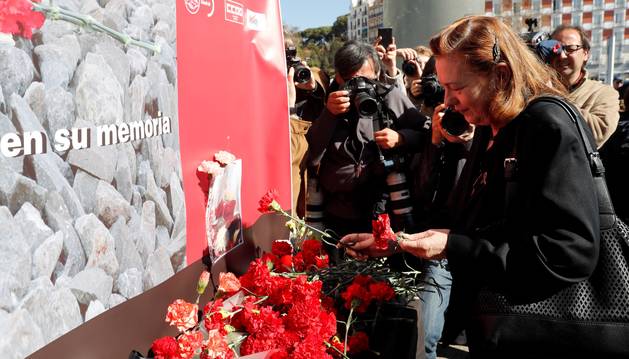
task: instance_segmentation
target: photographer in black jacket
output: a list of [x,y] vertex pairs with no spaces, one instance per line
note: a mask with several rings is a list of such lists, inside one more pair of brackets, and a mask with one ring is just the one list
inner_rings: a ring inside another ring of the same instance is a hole
[[[407,153],[420,147],[420,143],[426,136],[421,133],[424,119],[397,85],[388,86],[376,81],[382,76],[379,55],[371,45],[350,40],[336,52],[334,62],[336,73],[322,114],[314,123],[308,134],[309,151],[309,164],[318,169],[318,175],[323,194],[324,225],[340,235],[357,231],[371,231],[371,221],[375,211],[382,211],[382,208],[374,210],[381,202],[383,193],[386,193],[385,174],[379,160],[381,152],[395,153],[395,156],[403,156]],[[349,82],[358,77],[362,77],[362,83],[380,93],[383,97],[375,99],[380,107],[378,114],[362,116],[357,108],[356,96],[342,88]],[[390,128],[374,129],[374,117],[383,115],[392,121]]]

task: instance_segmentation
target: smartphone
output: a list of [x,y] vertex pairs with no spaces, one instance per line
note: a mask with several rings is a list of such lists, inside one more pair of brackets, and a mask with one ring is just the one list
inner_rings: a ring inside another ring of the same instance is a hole
[[392,29],[391,27],[384,27],[382,28],[378,28],[378,36],[381,37],[380,45],[382,45],[386,50],[390,44],[392,44],[393,40]]

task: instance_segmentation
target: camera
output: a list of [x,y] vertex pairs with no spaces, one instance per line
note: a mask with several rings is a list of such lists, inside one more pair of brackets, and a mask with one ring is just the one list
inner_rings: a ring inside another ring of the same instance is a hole
[[466,132],[469,127],[469,123],[465,119],[463,115],[451,109],[452,108],[447,108],[444,112],[444,114],[441,120],[441,125],[444,130],[449,134],[453,136],[459,136]]
[[417,65],[413,62],[409,60],[405,60],[402,65],[402,70],[405,75],[411,77],[417,76],[418,74],[418,69]]
[[[439,82],[435,74],[434,73],[422,77],[422,95],[425,106],[434,107],[444,102],[445,90]],[[460,136],[470,127],[464,116],[447,107],[441,120],[441,126],[447,133],[453,136]]]
[[444,99],[445,91],[441,84],[439,82],[435,74],[434,73],[421,78],[422,97],[425,105],[429,107],[435,107],[439,104],[443,103]]
[[563,50],[560,42],[551,38],[549,33],[544,31],[538,31],[534,30],[538,25],[538,20],[535,18],[526,18],[525,22],[528,27],[528,31],[524,33],[519,34],[520,37],[526,44],[544,63],[549,64],[552,60],[554,56],[560,55]]
[[381,110],[381,95],[379,91],[377,83],[364,77],[355,77],[349,80],[344,84],[342,89],[348,91],[351,102],[352,102],[361,116],[374,116]]
[[286,58],[287,68],[294,67],[294,80],[299,83],[308,83],[311,79],[311,71],[301,63],[301,59],[297,55],[297,51],[295,47],[289,47],[285,49],[286,54]]

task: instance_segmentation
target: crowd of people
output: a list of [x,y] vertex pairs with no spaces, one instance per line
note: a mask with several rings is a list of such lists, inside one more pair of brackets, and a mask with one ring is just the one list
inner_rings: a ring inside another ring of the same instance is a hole
[[[517,302],[525,303],[544,298],[591,275],[597,263],[599,240],[599,208],[588,159],[576,128],[565,110],[545,97],[560,98],[576,106],[588,127],[591,143],[600,150],[608,170],[608,184],[617,213],[627,221],[629,194],[621,165],[629,158],[629,128],[626,116],[620,112],[619,93],[613,87],[589,78],[585,68],[591,52],[588,38],[579,26],[561,25],[550,34],[559,45],[549,57],[543,60],[507,25],[494,17],[470,16],[451,23],[431,39],[428,47],[397,48],[395,42],[384,48],[377,39],[375,45],[350,40],[335,53],[333,78],[299,60],[310,72],[310,77],[295,79],[296,66],[291,66],[288,73],[294,201],[293,211],[341,237],[339,249],[329,248],[331,253],[363,259],[407,253],[420,260],[424,281],[435,286],[422,292],[422,317],[426,357],[435,359],[438,342],[452,340],[465,328],[472,356],[489,357],[499,349],[503,355],[523,350],[498,342],[500,334],[488,339],[475,330],[473,310],[480,288],[491,287]],[[373,218],[388,213],[399,238],[385,250],[375,248],[371,227]],[[548,348],[539,347],[526,349],[543,354]],[[629,102],[629,92],[620,98]],[[287,40],[287,51],[295,47]]]

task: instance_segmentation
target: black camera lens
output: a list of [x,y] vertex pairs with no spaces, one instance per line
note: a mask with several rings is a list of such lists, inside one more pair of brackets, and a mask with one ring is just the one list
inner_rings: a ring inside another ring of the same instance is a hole
[[444,130],[449,134],[453,136],[459,136],[466,132],[469,127],[469,123],[465,119],[463,115],[449,108],[444,111],[444,114],[441,120],[441,125]]
[[413,77],[418,75],[418,69],[416,64],[408,60],[407,60],[403,62],[402,66],[402,70],[405,75]]
[[294,66],[294,80],[299,83],[306,83],[310,81],[311,79],[311,70],[301,64],[298,64]]
[[361,93],[356,94],[354,101],[357,109],[360,114],[364,116],[371,116],[375,115],[378,111],[378,102],[372,97],[368,94],[364,92],[359,92]]

